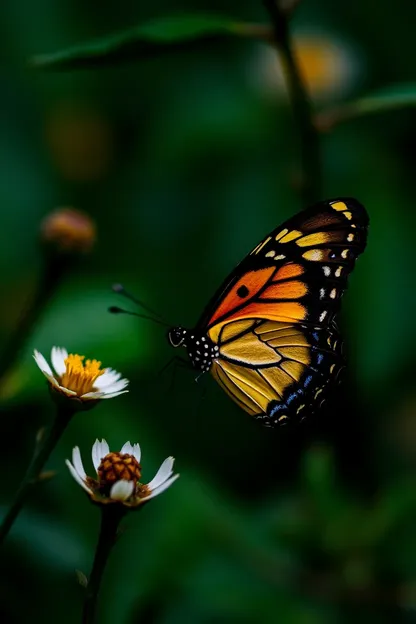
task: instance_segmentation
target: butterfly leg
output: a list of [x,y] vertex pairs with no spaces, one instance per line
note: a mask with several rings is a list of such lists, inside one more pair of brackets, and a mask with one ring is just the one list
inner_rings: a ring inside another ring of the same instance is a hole
[[191,363],[186,359],[179,356],[174,356],[165,364],[159,372],[157,375],[162,376],[164,372],[165,372],[173,365],[183,368],[187,368],[189,369],[193,368]]
[[172,367],[172,373],[170,381],[167,388],[166,392],[170,395],[174,386],[176,378],[176,372],[178,368],[193,369],[192,364],[186,359],[179,356],[174,356],[167,362],[159,372],[158,376],[161,377],[167,371]]

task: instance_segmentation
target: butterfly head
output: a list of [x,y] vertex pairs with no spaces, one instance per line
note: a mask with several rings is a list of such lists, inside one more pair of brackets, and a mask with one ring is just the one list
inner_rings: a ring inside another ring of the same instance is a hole
[[181,327],[173,327],[168,332],[168,340],[173,347],[178,347],[182,346],[186,348],[193,367],[200,371],[205,372],[209,370],[213,362],[219,356],[219,347],[211,341],[209,337],[204,332],[200,332],[193,330],[191,332]]
[[181,327],[174,327],[169,330],[167,335],[170,343],[173,347],[186,346],[185,341],[187,333],[187,330]]

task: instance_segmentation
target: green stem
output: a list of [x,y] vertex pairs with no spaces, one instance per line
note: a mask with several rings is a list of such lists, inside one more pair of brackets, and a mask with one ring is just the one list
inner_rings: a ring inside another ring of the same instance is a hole
[[293,44],[289,30],[287,13],[279,5],[279,0],[263,0],[264,5],[270,16],[273,26],[275,43],[280,53],[285,73],[294,118],[299,132],[301,156],[302,180],[301,192],[302,200],[306,206],[322,199],[322,172],[319,139],[318,133],[314,125],[312,107],[308,93],[299,67],[293,49]]
[[44,438],[39,441],[35,448],[34,454],[30,464],[12,503],[7,512],[0,525],[0,544],[3,543],[25,503],[32,488],[36,483],[48,458],[62,435],[72,416],[73,412],[61,409],[59,409],[56,417],[49,431]]
[[11,336],[0,357],[0,388],[8,373],[13,367],[19,357],[21,350],[31,333],[33,328],[45,307],[55,292],[63,276],[66,272],[69,266],[66,262],[46,256],[44,259],[44,264],[41,275],[37,284],[36,289],[31,300],[23,311]]
[[120,522],[126,512],[122,505],[115,504],[101,505],[101,525],[92,570],[87,585],[82,617],[82,624],[92,624],[95,620],[97,601],[103,575],[110,553],[116,541],[118,528]]

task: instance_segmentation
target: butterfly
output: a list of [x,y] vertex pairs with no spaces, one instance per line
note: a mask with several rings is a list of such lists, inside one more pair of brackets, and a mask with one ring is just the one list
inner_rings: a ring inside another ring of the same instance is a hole
[[344,366],[342,355],[342,343],[336,323],[341,299],[357,256],[365,250],[369,218],[364,207],[353,198],[339,198],[321,202],[295,215],[265,237],[242,261],[227,278],[212,298],[194,329],[174,327],[169,330],[168,339],[173,347],[185,347],[193,367],[202,372],[209,371],[226,393],[243,409],[266,426],[272,427],[283,423],[299,421],[320,407]]

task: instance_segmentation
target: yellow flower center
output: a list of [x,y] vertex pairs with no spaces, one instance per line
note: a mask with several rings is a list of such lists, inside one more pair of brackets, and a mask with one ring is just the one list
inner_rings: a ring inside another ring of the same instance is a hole
[[84,364],[85,356],[81,356],[77,354],[69,354],[65,360],[66,370],[61,378],[61,385],[66,388],[75,392],[79,397],[94,390],[94,381],[106,371],[101,369],[101,362],[96,360],[86,360]]

